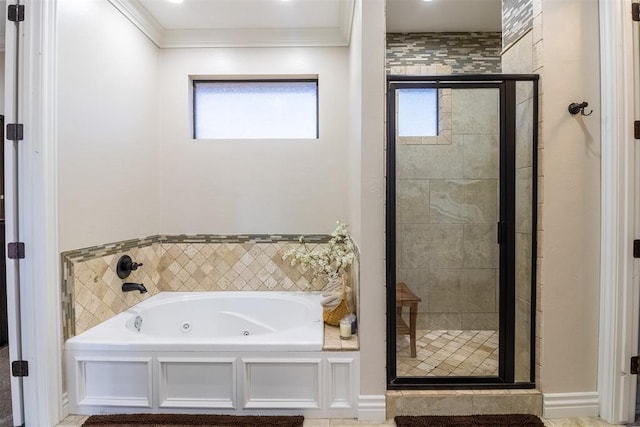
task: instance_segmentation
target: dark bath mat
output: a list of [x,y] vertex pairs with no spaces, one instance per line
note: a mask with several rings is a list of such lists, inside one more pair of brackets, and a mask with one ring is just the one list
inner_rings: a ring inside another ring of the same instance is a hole
[[472,427],[476,426],[495,427],[508,427],[512,426],[531,427],[544,427],[544,423],[536,415],[522,414],[509,414],[505,415],[483,415],[461,416],[396,416],[395,420],[397,427]]
[[303,427],[304,416],[244,416],[222,415],[194,414],[116,414],[112,415],[96,415],[89,417],[81,426],[110,427],[147,426],[147,427],[182,426],[230,427]]

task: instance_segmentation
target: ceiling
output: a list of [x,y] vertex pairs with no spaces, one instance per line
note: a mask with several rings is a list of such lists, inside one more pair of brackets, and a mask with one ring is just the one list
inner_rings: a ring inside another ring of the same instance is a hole
[[279,28],[329,28],[338,26],[341,9],[347,2],[340,0],[292,0],[288,1],[258,0],[187,0],[180,4],[172,3],[168,1],[148,0],[138,0],[142,5],[155,17],[160,25],[169,30],[218,28],[216,29]]
[[435,0],[431,1],[415,0],[387,0],[386,10],[387,32],[396,33],[411,32],[501,32],[501,0]]
[[[186,0],[179,4],[164,0],[108,0],[161,47],[284,46],[345,46],[349,45],[355,0]],[[446,32],[501,31],[501,0],[386,0],[387,32]]]
[[108,0],[135,24],[140,28],[160,47],[295,46],[345,46],[349,45],[354,6],[354,0],[186,0],[178,5],[167,0]]

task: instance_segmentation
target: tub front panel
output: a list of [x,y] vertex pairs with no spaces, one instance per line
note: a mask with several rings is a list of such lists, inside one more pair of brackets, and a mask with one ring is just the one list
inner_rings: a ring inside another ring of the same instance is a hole
[[79,405],[129,406],[133,407],[152,408],[152,358],[147,356],[136,356],[132,355],[128,357],[102,357],[90,356],[73,358],[74,368],[78,374],[74,383],[77,387],[76,399]]
[[66,350],[65,358],[70,414],[120,413],[209,413],[247,415],[289,415],[302,413],[309,418],[355,418],[358,412],[359,378],[359,352],[234,352],[180,351],[178,346],[174,351],[134,352],[128,350],[106,351]]
[[318,358],[281,359],[276,361],[265,358],[243,358],[242,362],[245,381],[244,387],[243,406],[249,409],[272,408],[287,408],[293,405],[298,408],[321,408],[320,372],[322,359]]
[[229,357],[204,357],[200,358],[170,357],[157,357],[157,365],[159,376],[159,408],[207,408],[236,409],[236,359]]

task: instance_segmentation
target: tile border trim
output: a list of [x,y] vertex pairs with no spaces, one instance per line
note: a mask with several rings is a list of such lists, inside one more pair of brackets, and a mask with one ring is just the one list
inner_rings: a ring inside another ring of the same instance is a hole
[[[214,244],[227,243],[231,244],[295,242],[299,242],[301,234],[237,234],[229,235],[207,234],[196,234],[190,235],[186,234],[170,235],[165,235],[161,234],[135,239],[126,240],[61,252],[62,259],[72,260],[76,262],[80,262],[105,256],[114,255],[135,248],[140,248],[150,246],[155,243],[183,244],[188,243]],[[327,234],[304,234],[305,242],[312,243],[326,243],[331,239],[331,235]]]

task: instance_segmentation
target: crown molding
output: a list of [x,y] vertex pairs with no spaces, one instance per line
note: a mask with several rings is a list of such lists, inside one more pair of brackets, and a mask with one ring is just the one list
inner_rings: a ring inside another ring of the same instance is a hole
[[341,21],[340,26],[340,36],[344,43],[342,46],[349,46],[351,38],[351,34],[353,26],[353,22],[355,10],[355,0],[349,0],[341,4],[340,17]]
[[152,15],[136,0],[107,0],[128,19],[154,43],[159,47],[163,47],[161,45],[164,29]]
[[189,30],[181,29],[177,30],[165,29],[138,0],[107,0],[154,43],[158,48],[193,48],[216,47],[298,47],[302,46],[329,47],[333,46],[342,47],[349,45],[350,40],[355,1],[349,0],[341,4],[340,9],[339,26],[326,28],[283,28],[261,29],[250,28],[240,29],[197,29]]

